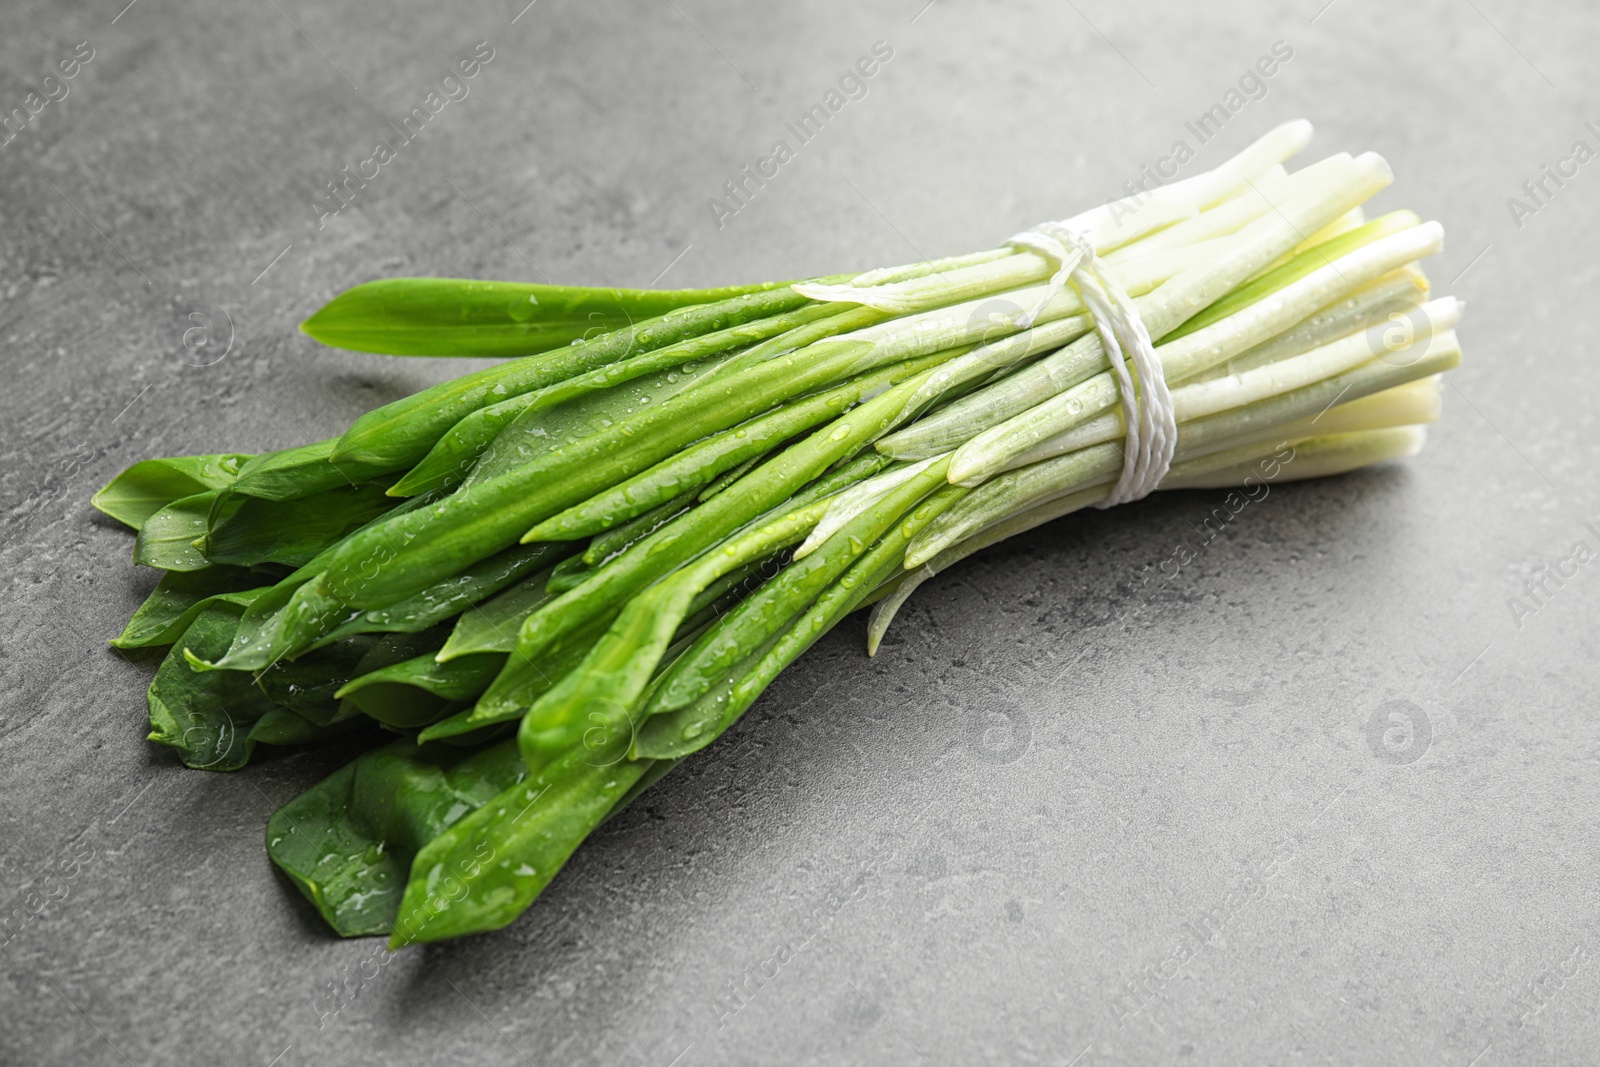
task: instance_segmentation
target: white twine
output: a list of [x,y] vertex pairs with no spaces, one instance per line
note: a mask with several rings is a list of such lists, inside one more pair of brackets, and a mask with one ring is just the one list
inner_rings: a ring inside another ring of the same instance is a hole
[[[1044,308],[1069,282],[1077,289],[1090,313],[1119,388],[1126,432],[1122,471],[1109,497],[1097,506],[1104,508],[1137,500],[1155,490],[1171,466],[1178,434],[1175,411],[1162,363],[1130,297],[1097,260],[1093,246],[1080,234],[1060,222],[1047,222],[1010,238],[1008,244],[1035,252],[1058,265],[1047,293],[1018,323],[1023,330],[1029,328]],[[1139,390],[1137,394],[1126,363],[1131,359],[1137,373]]]

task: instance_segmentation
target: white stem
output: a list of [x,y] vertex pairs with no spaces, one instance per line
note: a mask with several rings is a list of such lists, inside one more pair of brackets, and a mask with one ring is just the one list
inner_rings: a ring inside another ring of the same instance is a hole
[[1338,181],[1340,174],[1346,173],[1353,158],[1347,153],[1337,153],[1289,175],[1278,168],[1261,179],[1241,188],[1235,197],[1203,213],[1148,236],[1137,243],[1110,253],[1106,258],[1108,263],[1116,264],[1123,258],[1163,251],[1199,241],[1232,234],[1296,195],[1313,188],[1326,188],[1326,183]]
[[[1168,383],[1178,383],[1270,339],[1343,294],[1349,293],[1412,261],[1440,250],[1444,233],[1437,223],[1426,223],[1360,247],[1273,294],[1195,332],[1157,348]],[[950,480],[958,484],[974,484],[1010,466],[1017,457],[1121,402],[1120,393],[1111,373],[1101,372],[1049,397],[974,436],[959,448],[951,464]],[[1089,348],[1086,342],[1099,339],[1091,333],[1073,345]],[[1035,371],[1031,367],[1014,378]]]
[[[1161,490],[1250,487],[1336,475],[1377,463],[1413,455],[1423,446],[1427,429],[1420,424],[1376,427],[1288,440],[1281,438],[1271,448],[1255,450],[1231,465],[1186,473],[1177,466],[1161,486]],[[907,572],[892,591],[872,607],[868,622],[868,655],[874,655],[899,610],[925,581],[983,549],[1103,501],[1110,493],[1110,482],[1085,487],[1033,505],[983,528]],[[1279,460],[1285,443],[1292,449],[1289,460]],[[1262,467],[1263,461],[1274,462],[1272,477]]]
[[1378,462],[1417,454],[1425,443],[1427,427],[1423,425],[1401,425],[1396,427],[1368,429],[1352,432],[1321,435],[1287,442],[1293,458],[1278,465],[1278,474],[1270,479],[1264,477],[1259,465],[1262,459],[1280,454],[1276,445],[1236,464],[1215,468],[1205,473],[1193,473],[1173,480],[1170,486],[1165,480],[1161,488],[1213,489],[1239,486],[1252,477],[1257,482],[1269,481],[1276,483],[1306,480],[1343,473]]
[[[1387,328],[1369,330],[1343,338],[1301,354],[1231,375],[1186,385],[1171,391],[1175,414],[1181,423],[1242,406],[1335,376],[1381,355],[1392,355],[1404,349],[1409,360],[1425,357],[1430,341],[1454,345],[1454,334],[1439,338],[1459,321],[1463,306],[1456,298],[1446,297],[1418,307],[1416,322],[1407,322],[1397,336]],[[1004,469],[1012,469],[1125,436],[1122,413],[1114,409],[1038,445],[1010,461]]]
[[[1095,208],[1066,220],[1065,225],[1083,235],[1096,251],[1114,262],[1119,250],[1126,254],[1153,233],[1156,245],[1140,255],[1163,252],[1228,235],[1269,209],[1271,200],[1310,191],[1329,179],[1333,169],[1316,165],[1284,178],[1279,159],[1258,171],[1249,170],[1262,156],[1253,150],[1264,144],[1275,153],[1290,143],[1272,133],[1204,178],[1221,175],[1214,181],[1180,190],[1181,183]],[[796,291],[814,300],[854,303],[904,315],[1050,278],[1055,266],[1033,251],[1020,253],[975,264],[952,261],[951,268],[904,281],[872,285],[863,284],[861,276],[846,285],[809,283],[794,286]],[[1221,198],[1194,200],[1193,195],[1208,197],[1219,188],[1240,196],[1216,207]]]
[[[1304,231],[1320,229],[1385,186],[1392,176],[1382,158],[1369,155],[1332,167],[1332,193],[1297,196],[1252,222],[1235,237],[1230,252],[1219,260],[1184,271],[1152,293],[1135,300],[1135,306],[1153,338],[1164,336],[1304,239]],[[920,456],[943,451],[1028,410],[1108,366],[1099,336],[1092,332],[1027,367],[956,402],[879,444],[888,453]],[[1048,306],[1039,320],[1058,318]],[[1033,306],[1024,298],[1018,298],[1023,307]]]
[[1387,310],[1395,311],[1420,305],[1426,300],[1429,289],[1425,274],[1417,264],[1408,264],[1319,309],[1293,328],[1234,357],[1193,376],[1190,381],[1210,380],[1294,356],[1331,342],[1372,324],[1376,316]]
[[[1450,330],[1401,350],[1364,363],[1344,373],[1238,408],[1179,424],[1178,464],[1225,451],[1269,428],[1289,424],[1325,411],[1341,401],[1358,399],[1458,366],[1461,352]],[[914,538],[907,552],[907,567],[913,567],[991,523],[1036,504],[1072,493],[1088,485],[1111,480],[1122,467],[1121,449],[1113,442],[1103,443],[1011,470],[980,486],[937,517]]]
[[1163,480],[1162,488],[1181,488],[1189,484],[1189,476],[1196,473],[1208,473],[1246,459],[1261,447],[1301,438],[1423,424],[1437,421],[1441,408],[1440,378],[1436,375],[1337,405],[1323,412],[1290,422],[1249,431],[1230,441],[1229,450],[1195,456],[1182,464],[1181,473]]

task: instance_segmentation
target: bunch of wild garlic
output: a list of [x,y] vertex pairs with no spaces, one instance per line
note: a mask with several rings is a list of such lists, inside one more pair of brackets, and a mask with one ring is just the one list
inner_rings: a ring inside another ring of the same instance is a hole
[[[308,744],[365,727],[382,743],[280,810],[271,821],[268,851],[342,935],[389,934],[395,946],[501,927],[527,908],[589,832],[681,760],[719,737],[782,670],[850,611],[871,604],[870,648],[921,580],[984,546],[1106,498],[1123,465],[1125,399],[1079,289],[1051,283],[1058,264],[1027,248],[1010,247],[855,275],[718,290],[653,292],[417,279],[371,282],[340,295],[304,325],[320,341],[373,352],[516,357],[365,414],[341,437],[282,452],[153,459],[129,468],[96,496],[96,506],[137,529],[136,560],[166,573],[115,644],[173,647],[149,688],[151,739],[175,747],[189,766],[236,770],[258,744]],[[1067,220],[1131,297],[1169,386],[1178,436],[1162,488],[1241,485],[1288,445],[1284,479],[1332,474],[1415,451],[1438,409],[1438,375],[1458,363],[1455,299],[1430,299],[1419,261],[1440,249],[1442,229],[1403,210],[1367,220],[1361,206],[1392,177],[1381,157],[1338,154],[1290,173],[1281,164],[1309,141],[1308,123],[1281,126],[1217,169]]]

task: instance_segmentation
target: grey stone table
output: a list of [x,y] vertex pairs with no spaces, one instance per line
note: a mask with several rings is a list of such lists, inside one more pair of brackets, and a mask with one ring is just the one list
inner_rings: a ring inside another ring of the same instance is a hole
[[[1190,4],[1036,3],[722,4],[708,0],[317,4],[11,0],[0,15],[0,110],[14,117],[0,157],[0,432],[5,604],[0,642],[0,893],[5,894],[0,1062],[22,1064],[860,1063],[1557,1064],[1599,1059],[1596,647],[1600,566],[1572,562],[1577,541],[1600,550],[1591,241],[1600,238],[1600,134],[1592,5],[1473,0]],[[90,511],[88,495],[127,463],[153,455],[292,446],[339,430],[360,411],[470,367],[321,350],[295,324],[339,289],[374,276],[420,274],[681,286],[817,273],[966,251],[1113,194],[1183,141],[1206,166],[1277,121],[1304,115],[1319,124],[1318,151],[1380,150],[1400,176],[1379,203],[1444,220],[1451,237],[1431,276],[1470,303],[1443,419],[1418,458],[1322,483],[1279,486],[1208,541],[1198,531],[1217,494],[1173,494],[1055,524],[990,552],[924,587],[876,660],[864,657],[860,621],[842,626],[783,677],[736,730],[597,835],[525,919],[499,934],[383,957],[376,943],[336,941],[264,857],[269,812],[338,764],[338,754],[289,753],[232,776],[187,771],[142,738],[149,662],[105,647],[154,579],[129,567],[130,536]],[[777,154],[776,173],[735,202],[726,187]],[[1197,557],[1171,579],[1145,583],[1186,542]],[[384,141],[393,157],[333,193]],[[825,123],[800,124],[833,90],[844,98]],[[477,53],[473,79],[444,80]]]

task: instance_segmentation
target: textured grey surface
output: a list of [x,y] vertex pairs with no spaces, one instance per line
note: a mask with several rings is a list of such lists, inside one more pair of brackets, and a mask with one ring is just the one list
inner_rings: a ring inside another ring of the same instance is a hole
[[[1467,2],[1167,3],[622,4],[510,0],[376,5],[14,2],[0,14],[0,109],[11,110],[85,39],[95,56],[0,154],[4,622],[0,622],[0,891],[5,915],[0,1061],[21,1064],[851,1063],[1560,1064],[1600,1059],[1595,669],[1598,567],[1586,565],[1519,621],[1508,602],[1581,539],[1599,549],[1592,300],[1600,162],[1589,164],[1518,226],[1505,201],[1581,140],[1598,149],[1592,5]],[[123,660],[104,645],[154,580],[128,566],[131,538],[86,506],[91,492],[126,464],[153,455],[289,446],[337,431],[360,411],[466,367],[318,350],[294,325],[338,289],[373,276],[424,273],[684,286],[819,272],[965,251],[1115,193],[1280,39],[1295,53],[1194,164],[1211,164],[1271,123],[1302,114],[1319,124],[1318,150],[1381,150],[1400,177],[1380,202],[1444,220],[1451,237],[1433,278],[1469,301],[1466,353],[1426,452],[1403,465],[1277,490],[1245,510],[1171,582],[1142,586],[1218,502],[1211,493],[1175,494],[1054,524],[925,586],[875,661],[853,620],[786,674],[741,726],[590,842],[531,913],[504,932],[382,959],[376,943],[335,941],[264,857],[267,814],[336,764],[330,755],[291,754],[233,776],[187,771],[142,739],[148,663]],[[881,39],[894,58],[770,184],[719,229],[706,202]],[[319,229],[313,202],[482,40],[492,62],[346,209]],[[223,359],[202,368],[180,341],[192,311],[209,315]],[[356,995],[330,1016],[327,986],[349,975]]]

